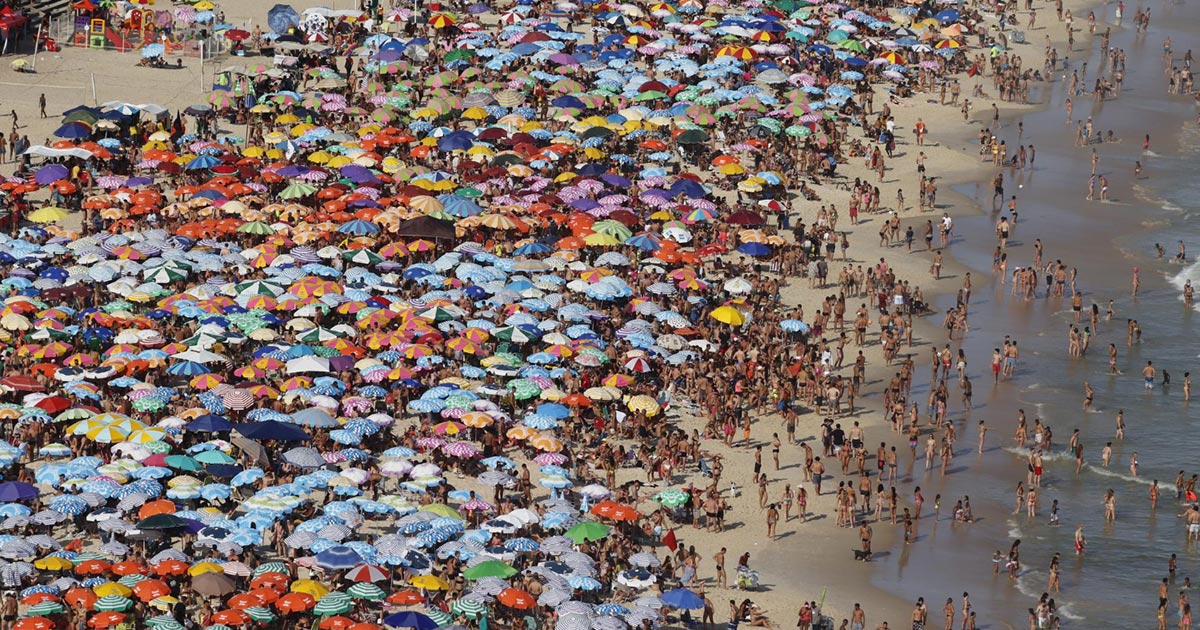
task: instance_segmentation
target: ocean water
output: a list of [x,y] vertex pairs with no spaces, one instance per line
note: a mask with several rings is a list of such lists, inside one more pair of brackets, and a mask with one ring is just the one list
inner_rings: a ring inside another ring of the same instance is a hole
[[[951,409],[960,437],[949,475],[925,471],[922,460],[906,469],[905,485],[920,485],[928,507],[917,527],[918,543],[901,547],[879,560],[874,583],[907,598],[925,597],[932,611],[967,591],[983,628],[1028,628],[1028,611],[1046,589],[1049,563],[1060,552],[1062,592],[1053,594],[1064,628],[1154,628],[1158,586],[1172,553],[1178,554],[1178,570],[1167,615],[1172,628],[1176,622],[1175,595],[1187,575],[1200,585],[1200,545],[1188,545],[1173,482],[1177,472],[1200,473],[1194,446],[1200,422],[1200,389],[1193,404],[1183,402],[1182,377],[1189,370],[1200,388],[1200,313],[1182,305],[1182,286],[1188,278],[1200,290],[1200,110],[1189,96],[1167,96],[1161,42],[1169,34],[1178,60],[1189,47],[1200,53],[1200,3],[1127,3],[1123,29],[1113,29],[1112,45],[1127,51],[1126,87],[1119,99],[1097,105],[1089,96],[1075,96],[1075,117],[1092,116],[1098,129],[1112,129],[1120,142],[1095,146],[1114,199],[1108,203],[1085,201],[1091,149],[1073,146],[1074,126],[1066,124],[1062,81],[1046,88],[1049,110],[1024,117],[1021,138],[1013,120],[998,133],[1011,147],[1034,142],[1038,152],[1033,172],[1006,174],[1006,194],[1017,194],[1021,218],[1009,247],[1009,268],[1032,263],[1034,239],[1042,239],[1047,260],[1059,259],[1078,269],[1085,310],[1096,303],[1102,318],[1084,359],[1067,357],[1067,332],[1074,321],[1069,298],[1039,298],[1028,302],[1013,298],[991,273],[995,213],[958,219],[950,253],[972,273],[971,332],[963,345],[974,385],[975,411],[965,418],[952,383]],[[1055,448],[1046,456],[1039,516],[1014,515],[1016,483],[1025,480],[1027,452],[1012,440],[1018,408],[1052,426]],[[1018,341],[1022,355],[1015,381],[994,386],[988,365],[991,352],[1007,334]],[[991,556],[1019,539],[1023,566],[1017,580],[993,575]],[[914,348],[919,367],[913,397],[923,405],[928,393],[928,347]],[[990,209],[990,177],[955,189]],[[977,522],[957,525],[949,519],[955,500],[969,495]],[[1066,446],[1074,428],[1082,435],[1085,464],[1078,475]],[[1132,31],[1132,15],[1140,6],[1152,9],[1151,32],[1139,38]],[[1109,488],[1116,494],[1116,523],[1103,523],[1103,496]],[[1152,390],[1144,390],[1140,373],[1147,360],[1161,370]],[[1126,344],[1126,321],[1135,318],[1144,332],[1140,343]],[[1083,556],[1073,552],[1073,532],[1082,523],[1089,544]],[[982,419],[989,428],[985,453],[976,454],[977,424]],[[1111,342],[1118,350],[1119,375],[1108,375],[1107,350]],[[1085,380],[1096,390],[1093,410],[1082,411]],[[1124,410],[1126,438],[1114,440],[1116,411]],[[1156,478],[1162,490],[1157,510],[1150,511],[1149,489]],[[1141,289],[1136,300],[1129,295],[1134,266],[1140,270]],[[1115,3],[1095,10],[1100,21],[1114,22]],[[1112,462],[1107,469],[1100,462],[1101,448],[1112,440]],[[1090,51],[1088,83],[1094,81],[1100,51]],[[1048,523],[1051,501],[1059,500],[1060,526]],[[1171,262],[1180,239],[1187,245],[1188,260]],[[925,334],[941,347],[945,332],[930,325]],[[934,523],[930,509],[935,495],[942,496],[940,520]],[[1137,477],[1129,473],[1129,460],[1136,451],[1140,466]],[[1133,178],[1137,160],[1145,167],[1145,178]],[[1110,299],[1116,314],[1111,322],[1103,316]],[[1076,68],[1086,54],[1078,49],[1070,56]],[[1142,137],[1151,134],[1151,150],[1143,152]],[[1154,255],[1156,242],[1167,251],[1163,260]],[[952,296],[937,303],[943,310],[953,305]],[[1172,384],[1163,387],[1162,370],[1170,373]]]

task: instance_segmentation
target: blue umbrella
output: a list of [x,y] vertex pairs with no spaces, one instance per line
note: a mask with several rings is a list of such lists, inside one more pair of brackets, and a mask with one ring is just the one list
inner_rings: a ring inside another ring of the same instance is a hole
[[703,599],[693,592],[685,588],[677,588],[664,593],[659,597],[666,605],[679,609],[697,609],[705,607]]
[[312,438],[298,425],[271,420],[258,422],[234,424],[234,428],[245,437],[257,440],[303,441],[308,441]]
[[199,432],[222,432],[231,430],[234,426],[228,420],[223,417],[212,414],[206,414],[196,418],[185,426],[185,430]]
[[12,481],[0,483],[0,502],[11,502],[31,499],[37,497],[40,493],[37,487],[27,483]]
[[39,169],[35,175],[35,182],[43,186],[51,184],[68,176],[69,172],[66,166],[59,164],[50,164]]
[[317,554],[316,559],[316,565],[323,568],[333,570],[345,570],[350,569],[363,562],[362,557],[352,548],[343,545],[339,545],[325,550]]
[[268,11],[267,18],[268,25],[274,33],[282,34],[286,33],[292,28],[299,25],[300,15],[294,8],[286,4],[277,4]]
[[185,170],[200,170],[209,169],[221,163],[217,158],[210,155],[200,155],[188,162],[184,167]]
[[957,21],[960,16],[958,11],[951,9],[947,9],[938,13],[934,16],[940,23],[946,24]]
[[360,219],[355,219],[345,223],[339,227],[337,231],[344,234],[349,234],[357,236],[363,236],[377,233],[381,229],[374,223]]
[[396,628],[413,628],[416,630],[433,630],[440,625],[428,616],[422,613],[410,610],[408,611],[402,611],[391,615],[383,619],[384,625]]
[[67,139],[79,139],[86,138],[91,135],[91,130],[86,124],[79,122],[72,122],[60,126],[54,133],[55,136]]
[[751,256],[762,256],[769,255],[772,251],[769,246],[761,243],[745,243],[737,248],[738,252]]

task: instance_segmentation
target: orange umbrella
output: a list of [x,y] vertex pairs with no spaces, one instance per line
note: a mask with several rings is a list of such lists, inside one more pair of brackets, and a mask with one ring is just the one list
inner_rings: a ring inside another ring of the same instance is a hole
[[306,593],[296,592],[292,592],[279,598],[275,603],[275,607],[281,612],[287,614],[306,611],[312,608],[316,602],[312,596]]
[[354,619],[339,615],[337,616],[330,617],[318,623],[321,630],[346,630],[357,623]]
[[280,593],[272,588],[263,587],[249,591],[248,594],[253,595],[257,598],[264,604],[269,604],[277,601],[280,597]]
[[529,593],[519,589],[511,588],[505,588],[497,597],[498,601],[502,604],[508,607],[518,609],[528,609],[536,606],[536,599]]
[[411,589],[405,589],[392,594],[386,598],[387,602],[398,605],[413,605],[425,603],[425,597],[421,595],[418,591]]
[[290,583],[290,577],[284,573],[274,572],[266,572],[257,576],[251,581],[250,585],[252,589],[269,588],[279,591],[285,591]]
[[45,617],[37,616],[35,617],[28,617],[20,620],[13,626],[13,630],[53,630],[55,626],[54,622]]
[[126,618],[126,614],[114,611],[112,612],[103,612],[93,616],[88,620],[87,624],[92,627],[97,629],[106,628],[120,624],[124,622]]
[[121,576],[136,574],[145,574],[149,569],[136,561],[124,561],[111,565],[110,570],[115,574]]
[[69,590],[64,597],[65,602],[74,608],[82,602],[87,609],[91,610],[99,597],[90,589],[80,587],[76,587]]
[[168,559],[153,566],[152,571],[157,575],[163,576],[176,575],[182,575],[186,573],[189,567],[188,564],[178,560]]
[[175,505],[171,500],[163,499],[143,504],[139,510],[139,517],[144,520],[152,516],[163,514],[172,514],[177,511]]
[[147,579],[139,582],[132,587],[133,592],[142,602],[148,602],[158,597],[162,597],[171,593],[171,589],[167,583],[156,579]]
[[40,592],[36,592],[21,598],[20,603],[23,605],[29,606],[48,601],[56,601],[60,600],[57,596],[50,593]]
[[243,610],[251,607],[262,606],[263,602],[255,596],[249,593],[241,593],[232,597],[227,601],[227,605],[231,608],[239,610]]
[[75,566],[75,573],[82,575],[99,575],[109,570],[112,565],[106,561],[94,559],[88,560]]
[[238,626],[249,623],[251,619],[248,614],[240,610],[232,609],[226,609],[213,615],[212,622],[216,624],[221,624],[231,626]]

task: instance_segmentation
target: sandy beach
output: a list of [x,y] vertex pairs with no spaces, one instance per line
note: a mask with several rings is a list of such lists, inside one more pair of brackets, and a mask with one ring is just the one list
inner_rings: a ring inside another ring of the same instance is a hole
[[[865,394],[855,402],[856,412],[835,417],[844,428],[859,422],[870,453],[880,441],[899,450],[901,508],[913,509],[913,486],[922,486],[926,504],[916,525],[917,543],[905,545],[901,525],[873,521],[874,557],[871,563],[855,561],[859,530],[836,525],[836,497],[829,489],[842,481],[857,483],[858,475],[843,475],[832,459],[827,463],[830,478],[821,497],[810,497],[811,519],[781,521],[776,540],[769,540],[753,477],[755,446],[763,446],[763,462],[772,503],[781,495],[784,484],[799,485],[804,461],[800,448],[784,445],[777,472],[769,460],[773,434],[784,434],[784,416],[755,409],[750,447],[724,445],[720,440],[703,439],[702,451],[722,458],[724,470],[720,489],[731,505],[726,531],[716,533],[682,524],[673,529],[681,545],[695,547],[703,559],[697,571],[697,589],[716,602],[718,623],[723,623],[726,600],[753,599],[779,628],[794,625],[800,602],[823,600],[823,611],[840,624],[861,603],[870,629],[886,620],[892,628],[908,627],[913,604],[908,591],[919,591],[932,610],[930,625],[937,624],[943,600],[961,595],[952,579],[936,581],[939,590],[925,589],[921,576],[896,579],[896,567],[909,559],[909,547],[941,545],[933,539],[932,508],[934,494],[942,493],[941,520],[948,520],[955,495],[940,488],[960,490],[964,487],[923,475],[924,461],[910,462],[905,436],[893,431],[883,409],[882,389],[898,368],[885,362],[873,311],[866,356]],[[917,234],[911,254],[902,241],[881,245],[878,233],[888,214],[860,214],[858,225],[851,225],[846,212],[852,197],[844,181],[879,179],[860,156],[838,166],[839,179],[812,186],[821,200],[794,202],[792,221],[816,222],[818,206],[832,206],[840,213],[836,230],[846,233],[851,244],[847,263],[869,267],[881,261],[941,309],[920,319],[913,345],[900,348],[900,356],[913,355],[917,383],[926,384],[930,350],[947,344],[942,319],[972,266],[955,260],[959,249],[970,248],[974,257],[990,255],[990,221],[974,199],[962,193],[971,183],[987,191],[997,168],[981,160],[976,133],[993,123],[993,106],[1005,127],[1045,105],[1049,83],[1033,83],[1028,105],[998,100],[988,72],[981,76],[957,75],[963,97],[975,104],[966,121],[957,105],[939,104],[939,93],[922,91],[893,103],[882,86],[873,94],[876,112],[887,102],[894,117],[897,147],[879,184],[883,208],[893,209],[900,189],[907,207],[899,212],[901,231],[911,226]],[[51,140],[59,118],[38,119],[37,100],[44,92],[49,113],[58,113],[82,103],[95,105],[109,101],[158,104],[175,111],[206,100],[213,70],[247,61],[223,56],[201,65],[187,58],[182,69],[163,70],[137,66],[138,54],[66,49],[58,53],[39,53],[34,75],[0,69],[0,111],[17,110],[22,132],[36,143]],[[958,433],[954,464],[968,469],[948,476],[981,478],[1001,467],[993,462],[974,463],[975,428],[971,425],[980,415],[997,428],[994,441],[1008,440],[1008,419],[988,411],[964,418],[954,390],[950,412]],[[1038,3],[1038,26],[1025,32],[1026,44],[1015,45],[1009,52],[1020,56],[1025,69],[1045,66],[1045,41],[1065,55],[1066,32],[1049,3]],[[761,577],[762,590],[744,591],[715,585],[712,555],[722,547],[728,549],[728,565],[745,552]],[[930,275],[934,253],[924,251],[923,230],[928,220],[937,225],[944,212],[956,222],[939,280]],[[806,278],[792,277],[781,289],[780,309],[802,307],[811,314],[837,286],[810,288]],[[272,2],[248,0],[223,7],[228,22],[249,27],[263,22]],[[678,399],[668,408],[668,417],[689,434],[704,430],[707,420],[690,400]],[[925,152],[924,169],[938,185],[936,208],[922,211],[916,207],[919,187],[917,152]],[[822,413],[801,414],[796,435],[820,450]],[[704,487],[709,483],[695,469],[676,470],[671,485]],[[973,352],[972,376],[981,392],[985,384],[985,354]],[[1085,58],[1095,42],[1084,29],[1069,56]],[[638,467],[617,470],[617,485],[644,478]],[[889,579],[918,584],[903,590],[880,584],[879,572],[888,571]],[[1090,6],[1082,1],[1063,4],[1077,16],[1076,29]],[[662,483],[646,487],[638,507],[654,508],[647,497],[668,486]],[[927,125],[928,136],[920,147],[913,132],[919,121]],[[859,348],[847,345],[847,366]],[[976,273],[977,287],[988,287],[988,280]],[[830,270],[842,268],[840,251]],[[989,558],[981,556],[971,561],[983,567]],[[979,84],[987,97],[971,96]],[[982,605],[980,618],[996,612]],[[864,299],[847,298],[853,309]],[[730,493],[730,481],[739,487],[739,494]],[[298,2],[297,10],[319,4]],[[1028,14],[1018,11],[1021,28]],[[473,486],[484,497],[487,488]],[[912,400],[925,406],[918,393]]]

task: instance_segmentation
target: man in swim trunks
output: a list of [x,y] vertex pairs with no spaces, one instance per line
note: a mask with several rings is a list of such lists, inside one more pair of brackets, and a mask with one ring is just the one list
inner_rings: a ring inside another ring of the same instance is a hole
[[1148,390],[1153,388],[1153,383],[1156,373],[1156,368],[1153,368],[1152,361],[1148,361],[1142,372],[1144,379],[1144,387]]

